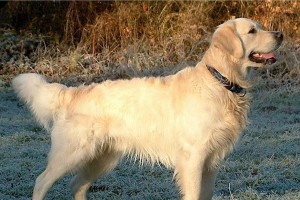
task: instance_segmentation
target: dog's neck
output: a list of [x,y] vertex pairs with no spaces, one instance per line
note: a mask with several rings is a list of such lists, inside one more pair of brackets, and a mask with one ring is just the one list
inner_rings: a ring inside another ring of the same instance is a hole
[[237,84],[234,83],[230,81],[225,77],[220,74],[217,70],[210,66],[206,65],[206,66],[208,70],[211,74],[214,77],[228,90],[239,95],[239,96],[244,97],[246,93],[246,90]]
[[238,85],[242,87],[243,88],[248,88],[252,85],[247,81],[246,77],[247,75],[246,70],[243,70],[239,60],[230,55],[224,53],[220,50],[216,48],[212,49],[212,47],[208,49],[203,57],[202,61],[206,66],[210,66],[212,67],[223,76],[227,78],[230,82]]

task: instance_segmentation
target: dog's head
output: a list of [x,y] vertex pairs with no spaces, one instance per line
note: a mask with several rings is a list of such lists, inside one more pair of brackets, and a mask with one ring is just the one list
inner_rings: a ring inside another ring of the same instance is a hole
[[220,50],[224,53],[234,57],[238,61],[242,63],[243,67],[259,67],[276,62],[276,58],[274,52],[282,43],[283,39],[283,34],[280,32],[268,31],[264,31],[258,23],[252,20],[243,18],[237,18],[239,19],[230,20],[219,26],[215,32],[212,39],[212,45]]

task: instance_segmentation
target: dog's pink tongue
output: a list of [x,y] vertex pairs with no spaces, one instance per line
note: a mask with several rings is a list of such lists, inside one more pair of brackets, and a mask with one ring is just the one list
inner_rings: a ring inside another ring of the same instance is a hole
[[266,59],[275,58],[275,54],[271,52],[272,53],[255,53],[254,56],[257,57],[261,57]]
[[275,58],[275,54],[273,53],[269,53],[265,54],[261,54],[264,58],[268,59],[273,58]]

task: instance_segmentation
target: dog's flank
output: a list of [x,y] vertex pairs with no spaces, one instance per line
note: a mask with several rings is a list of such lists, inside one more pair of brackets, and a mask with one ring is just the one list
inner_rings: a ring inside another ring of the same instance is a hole
[[[100,84],[93,84],[89,86],[69,87],[55,83],[47,83],[43,77],[35,74],[26,74],[20,75],[13,80],[13,87],[22,100],[26,102],[39,122],[51,132],[51,139],[52,143],[47,168],[37,179],[33,194],[33,200],[39,200],[43,198],[48,190],[54,182],[65,174],[72,171],[76,174],[72,182],[72,188],[76,199],[85,199],[88,188],[98,177],[110,171],[115,167],[122,156],[127,155],[134,159],[153,164],[159,162],[174,170],[178,186],[185,200],[212,199],[217,166],[232,149],[240,134],[247,123],[247,114],[250,102],[248,93],[244,96],[230,90],[206,68],[210,66],[228,82],[247,89],[250,85],[246,78],[247,67],[262,67],[268,59],[274,61],[273,53],[280,45],[282,41],[282,33],[261,30],[255,21],[244,19],[237,19],[228,21],[219,27],[212,38],[212,42],[201,61],[194,67],[188,67],[173,75],[165,77],[136,78],[129,80],[106,81]],[[252,56],[253,52],[264,55],[260,57]],[[250,30],[256,28],[255,34]]]

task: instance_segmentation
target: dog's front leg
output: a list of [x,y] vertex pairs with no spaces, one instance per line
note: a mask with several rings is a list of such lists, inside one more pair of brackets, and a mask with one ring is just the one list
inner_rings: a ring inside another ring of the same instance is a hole
[[203,153],[203,151],[201,151],[193,149],[188,149],[190,150],[184,150],[179,153],[176,161],[175,170],[176,178],[181,192],[183,196],[182,200],[204,200],[209,199],[206,197],[202,197],[201,187],[202,181],[203,169],[205,165],[205,160],[206,156]]
[[215,180],[217,172],[218,171],[214,168],[212,168],[208,166],[207,167],[206,166],[202,172],[202,177],[201,188],[200,199],[208,200],[212,199],[213,193],[215,186]]

